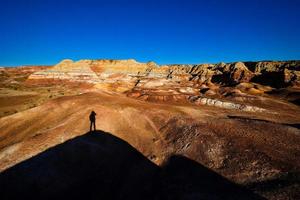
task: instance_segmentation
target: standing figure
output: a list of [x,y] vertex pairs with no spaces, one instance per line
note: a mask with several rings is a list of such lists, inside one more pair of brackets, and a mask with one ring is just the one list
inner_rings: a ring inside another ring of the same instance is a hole
[[95,126],[96,118],[96,113],[93,111],[92,111],[89,116],[90,122],[90,131],[92,131],[92,125],[94,129],[95,132],[96,130],[96,124]]

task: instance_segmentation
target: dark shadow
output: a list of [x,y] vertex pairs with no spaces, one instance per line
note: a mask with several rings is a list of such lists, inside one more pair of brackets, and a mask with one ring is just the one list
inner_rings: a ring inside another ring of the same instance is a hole
[[100,131],[96,131],[82,135],[51,148],[35,156],[8,169],[0,174],[0,196],[1,200],[10,199],[103,199],[107,200],[112,199],[224,199],[262,199],[262,198],[239,186],[229,181],[216,173],[194,161],[182,156],[172,156],[163,167],[157,166],[145,157],[133,147],[123,140],[108,133]]
[[296,124],[282,123],[277,123],[275,122],[262,119],[250,118],[242,116],[228,115],[226,116],[231,119],[236,119],[242,121],[253,121],[262,122],[276,124],[278,125],[289,126],[299,129],[300,129],[300,124]]
[[165,199],[208,199],[206,200],[214,199],[219,199],[237,200],[245,199],[243,200],[252,199],[263,199],[263,198],[236,184],[228,180],[215,172],[196,162],[183,156],[176,155],[176,156],[171,157],[168,161],[162,168],[161,184],[164,189]]
[[75,138],[47,150],[7,170],[0,174],[0,199],[80,199],[139,199],[142,197],[146,199],[156,199],[154,191],[157,186],[155,176],[158,172],[159,168],[126,142],[110,134],[100,131],[95,131]]
[[257,62],[246,61],[248,62],[244,62],[245,65],[251,72],[255,73],[255,69],[257,64]]
[[225,86],[233,87],[237,85],[239,82],[239,80],[235,80],[231,77],[230,73],[224,73],[220,74],[217,74],[212,76],[211,82],[214,83],[219,84]]
[[202,88],[201,90],[200,88],[200,93],[203,94],[204,94],[211,88]]
[[271,72],[263,73],[260,75],[254,77],[249,81],[256,83],[260,83],[258,84],[270,86],[274,88],[283,88],[288,86],[290,84],[286,83],[285,84],[284,75],[284,71],[280,71],[278,72]]
[[300,98],[298,99],[297,99],[290,101],[292,103],[298,106],[300,106]]
[[279,89],[274,89],[270,91],[264,92],[267,94],[273,97],[274,97],[286,100],[295,105],[300,106],[300,92],[298,91],[292,91],[286,88],[283,88]]
[[228,74],[215,74],[217,75],[213,75],[211,81],[213,83],[222,84],[220,85],[225,85],[230,84],[228,85],[232,84],[232,80],[231,82],[230,78]]

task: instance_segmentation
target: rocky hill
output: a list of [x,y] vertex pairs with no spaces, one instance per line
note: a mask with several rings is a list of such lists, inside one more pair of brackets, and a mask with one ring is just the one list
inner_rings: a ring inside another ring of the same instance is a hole
[[214,83],[224,85],[230,85],[245,82],[253,82],[271,86],[277,88],[281,88],[289,86],[300,86],[300,61],[275,62],[245,62],[210,64],[188,65],[169,65],[159,66],[153,62],[145,63],[139,63],[132,59],[130,60],[81,60],[77,62],[73,62],[72,60],[64,60],[58,64],[49,69],[37,72],[36,72],[29,77],[29,80],[56,79],[63,79],[71,81],[81,81],[95,83],[95,84],[104,82],[109,80],[115,82],[119,81],[142,82],[151,78],[166,80],[186,82],[191,82],[193,85],[202,84]]
[[[300,165],[300,114],[299,61],[275,62],[244,62],[191,65],[169,65],[159,66],[153,62],[141,63],[131,60],[83,60],[76,62],[65,60],[54,66],[0,68],[1,77],[0,85],[0,197],[8,199],[24,197],[33,198],[50,196],[94,198],[121,199],[117,194],[139,199],[146,194],[159,199],[258,199],[265,198],[275,200],[300,199]],[[92,110],[96,112],[96,126],[98,131],[89,134],[89,115]],[[144,166],[149,166],[151,170],[144,170]],[[36,196],[32,196],[32,191],[37,191]]]
[[26,82],[29,84],[51,84],[59,82],[88,84],[90,88],[126,93],[130,97],[151,101],[182,102],[189,102],[199,104],[213,105],[235,109],[251,111],[265,111],[263,109],[245,104],[246,100],[252,100],[276,90],[284,88],[300,88],[300,61],[273,62],[269,61],[259,62],[242,62],[211,64],[187,65],[169,65],[159,66],[153,62],[145,63],[139,63],[132,59],[130,60],[82,60],[75,62],[68,60],[64,60],[51,68],[33,73]]

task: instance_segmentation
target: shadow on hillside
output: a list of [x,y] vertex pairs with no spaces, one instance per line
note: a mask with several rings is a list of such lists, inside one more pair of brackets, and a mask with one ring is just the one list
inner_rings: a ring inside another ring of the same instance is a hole
[[295,122],[295,124],[285,123],[279,123],[267,120],[262,119],[252,118],[242,116],[228,115],[226,116],[231,119],[235,119],[243,121],[247,121],[262,122],[274,124],[278,125],[289,126],[299,129],[300,129],[300,124],[296,124]]
[[288,86],[290,84],[285,83],[284,76],[285,78],[284,71],[279,71],[281,72],[271,72],[260,74],[262,75],[255,76],[250,80],[251,82],[258,83],[262,85],[265,85],[270,86],[274,88],[283,88]]
[[172,156],[164,166],[160,167],[150,161],[134,148],[126,142],[108,133],[100,131],[94,131],[75,138],[47,150],[30,159],[16,165],[0,174],[0,196],[1,200],[8,199],[105,199],[220,199],[262,199],[245,189],[240,187],[198,163],[182,156]]

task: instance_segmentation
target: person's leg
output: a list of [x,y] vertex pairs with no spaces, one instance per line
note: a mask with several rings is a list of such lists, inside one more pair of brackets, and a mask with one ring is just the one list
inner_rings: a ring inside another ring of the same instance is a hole
[[96,131],[96,125],[94,121],[93,123],[94,127],[94,131]]
[[90,123],[90,133],[92,130],[92,120]]

